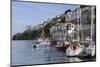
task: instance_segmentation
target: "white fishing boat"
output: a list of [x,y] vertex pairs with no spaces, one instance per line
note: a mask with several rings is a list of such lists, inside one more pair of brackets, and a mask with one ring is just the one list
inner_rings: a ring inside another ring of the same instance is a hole
[[83,46],[79,45],[75,45],[74,47],[73,45],[71,46],[67,49],[66,50],[66,55],[70,57],[74,56],[78,56],[81,52],[82,54],[83,48]]
[[85,50],[86,54],[92,57],[95,56],[95,51],[96,53],[95,49],[95,45],[89,45]]
[[82,48],[78,48],[75,50],[74,50],[70,48],[66,49],[66,55],[71,57],[72,56],[77,56],[84,50]]
[[[77,56],[80,57],[86,57],[91,58],[89,57],[94,57],[96,53],[95,48],[95,43],[91,42],[92,43],[88,43],[84,42],[83,47],[84,48],[82,52]],[[82,44],[82,43],[81,42],[81,44]]]

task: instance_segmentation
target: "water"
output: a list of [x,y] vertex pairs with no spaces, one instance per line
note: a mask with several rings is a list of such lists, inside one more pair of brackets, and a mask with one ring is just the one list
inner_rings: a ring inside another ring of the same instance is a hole
[[12,43],[12,55],[11,53],[12,60],[10,61],[12,61],[11,65],[24,65],[37,64],[41,64],[56,63],[71,62],[78,62],[83,61],[88,59],[80,59],[76,57],[70,57],[72,58],[66,57],[66,54],[65,53],[58,50],[57,49],[56,47],[48,45],[48,44],[41,45],[36,48],[33,48],[33,44],[34,44],[32,40],[13,40]]

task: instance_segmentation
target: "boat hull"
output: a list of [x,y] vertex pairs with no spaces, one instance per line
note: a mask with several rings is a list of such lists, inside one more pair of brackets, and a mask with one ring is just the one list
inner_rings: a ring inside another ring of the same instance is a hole
[[78,48],[75,50],[71,49],[71,48],[67,49],[66,50],[66,56],[70,57],[74,57],[79,55],[83,50],[82,48]]
[[57,47],[57,48],[59,51],[66,52],[66,47],[62,46],[63,47]]

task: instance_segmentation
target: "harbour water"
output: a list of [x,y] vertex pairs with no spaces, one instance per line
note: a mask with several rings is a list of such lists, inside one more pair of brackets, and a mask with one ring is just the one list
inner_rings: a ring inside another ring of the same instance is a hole
[[86,61],[90,61],[92,60],[88,58],[84,59],[86,58],[82,59],[77,57],[67,57],[65,53],[58,50],[57,49],[55,46],[53,46],[46,44],[38,46],[36,47],[38,48],[33,48],[34,42],[33,40],[13,40],[12,43],[11,59],[11,65],[15,65],[13,66],[18,65],[30,65],[34,64],[32,65],[37,64],[43,64],[58,63],[62,63],[67,62],[65,63],[69,62],[67,63],[72,62],[77,62]]

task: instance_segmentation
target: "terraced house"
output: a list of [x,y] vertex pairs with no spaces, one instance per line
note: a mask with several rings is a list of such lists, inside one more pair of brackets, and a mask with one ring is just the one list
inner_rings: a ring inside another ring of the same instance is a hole
[[68,12],[63,15],[65,18],[65,22],[61,22],[56,24],[57,25],[52,26],[52,28],[50,30],[51,37],[53,40],[60,41],[64,43],[64,41],[70,41],[68,42],[77,41],[81,42],[89,40],[90,41],[95,42],[95,35],[96,29],[95,24],[96,26],[96,22],[95,15],[96,17],[95,10],[96,12],[95,8],[96,10],[95,6],[86,6],[84,7],[76,8],[75,10],[71,11]]

